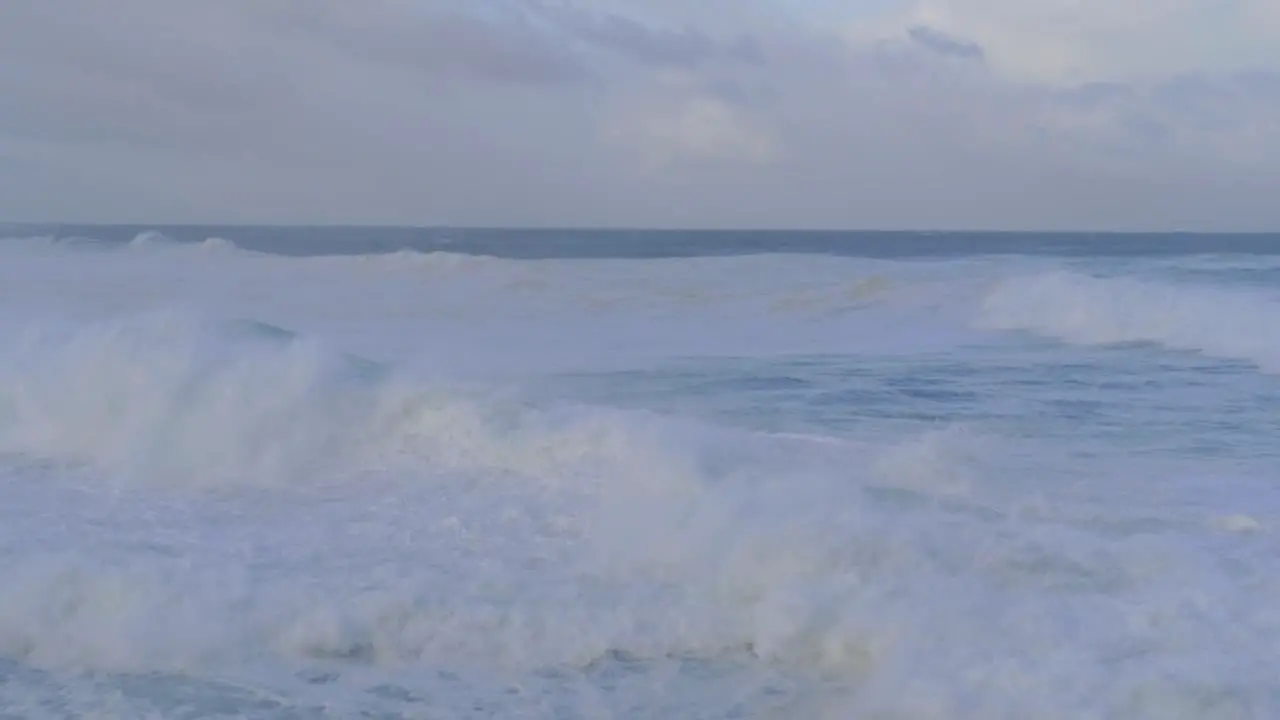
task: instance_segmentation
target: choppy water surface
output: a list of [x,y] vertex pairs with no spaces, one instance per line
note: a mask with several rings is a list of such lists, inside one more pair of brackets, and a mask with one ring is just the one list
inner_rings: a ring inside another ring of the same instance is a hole
[[435,233],[427,244],[390,232],[297,230],[221,228],[215,238],[65,227],[0,241],[0,716],[162,718],[1271,718],[1280,716],[1280,545],[1280,243],[1264,238],[1002,236],[728,236]]

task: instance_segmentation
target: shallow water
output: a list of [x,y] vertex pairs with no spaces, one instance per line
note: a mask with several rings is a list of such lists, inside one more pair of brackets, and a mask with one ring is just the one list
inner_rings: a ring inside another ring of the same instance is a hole
[[305,229],[205,229],[142,234],[119,228],[38,229],[0,244],[0,717],[1084,718],[1268,718],[1280,715],[1280,635],[1277,471],[1280,467],[1280,264],[1267,238],[999,236],[892,236],[881,236],[495,234],[323,231],[308,255]]

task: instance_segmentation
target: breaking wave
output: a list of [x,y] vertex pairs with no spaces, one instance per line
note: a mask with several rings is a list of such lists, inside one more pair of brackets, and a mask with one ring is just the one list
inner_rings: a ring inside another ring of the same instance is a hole
[[985,329],[1027,331],[1073,343],[1095,345],[1149,343],[1172,349],[1197,352],[1216,357],[1250,362],[1269,372],[1280,371],[1280,326],[1273,320],[1280,312],[1280,295],[1260,289],[1234,289],[1127,278],[1100,278],[1072,272],[1058,272],[1021,276],[999,282],[980,303],[978,325]]

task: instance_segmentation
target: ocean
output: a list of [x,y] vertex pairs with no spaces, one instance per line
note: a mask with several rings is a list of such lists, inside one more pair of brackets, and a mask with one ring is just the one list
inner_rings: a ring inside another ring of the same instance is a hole
[[914,720],[1280,718],[1280,236],[1070,234],[498,231],[334,228],[7,226],[0,241],[0,718],[725,718]]

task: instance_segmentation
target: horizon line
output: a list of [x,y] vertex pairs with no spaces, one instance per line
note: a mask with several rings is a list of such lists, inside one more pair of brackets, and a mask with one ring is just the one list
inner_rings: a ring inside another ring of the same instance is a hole
[[1204,236],[1227,235],[1280,235],[1280,228],[1269,230],[1151,229],[1092,229],[1086,228],[1064,229],[1034,228],[1005,229],[985,228],[904,228],[742,227],[682,227],[678,226],[656,227],[612,225],[601,226],[553,225],[404,224],[378,222],[365,224],[349,222],[336,223],[294,222],[178,222],[18,221],[0,220],[0,228],[19,227],[60,227],[188,229],[224,228],[237,229],[402,230],[481,232],[662,233],[712,234],[735,233],[773,234],[782,233],[809,234],[848,234],[963,235],[975,234],[1002,235],[1032,234],[1049,235],[1189,235]]

